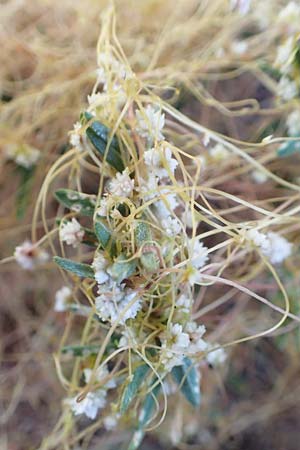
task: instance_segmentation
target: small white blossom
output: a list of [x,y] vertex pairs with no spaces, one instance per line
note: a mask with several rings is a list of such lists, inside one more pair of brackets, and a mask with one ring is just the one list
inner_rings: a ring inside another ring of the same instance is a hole
[[126,198],[131,196],[134,188],[134,179],[129,178],[129,173],[128,169],[126,169],[121,173],[117,173],[115,178],[114,178],[109,182],[108,187],[108,191],[113,195]]
[[138,181],[140,181],[140,186],[138,189],[144,201],[148,201],[156,197],[157,195],[158,183],[158,179],[154,174],[150,173],[149,174],[147,180],[146,180],[142,178]]
[[190,312],[192,303],[192,298],[185,295],[186,294],[181,294],[178,298],[175,303],[177,309],[181,311],[180,312],[188,314]]
[[293,137],[298,136],[300,135],[300,109],[297,109],[290,113],[287,118],[286,123],[288,130],[288,132],[289,136]]
[[101,197],[99,205],[96,211],[97,215],[101,217],[106,217],[108,213],[108,198],[106,197]]
[[167,235],[171,236],[175,236],[179,234],[181,230],[181,226],[179,220],[170,216],[166,217],[168,218],[162,220],[161,223],[163,229],[166,233]]
[[[107,378],[109,376],[109,372],[107,367],[106,365],[104,366],[100,366],[94,371],[93,370],[89,368],[85,368],[83,372],[84,372],[85,383],[89,383],[91,380],[94,372],[94,380],[97,383],[101,383],[103,379]],[[106,390],[113,389],[117,386],[116,381],[112,378],[107,381],[106,382],[101,388]]]
[[106,404],[106,390],[100,389],[93,392],[88,392],[83,400],[79,402],[77,400],[77,396],[73,398],[67,400],[68,405],[69,404],[74,415],[78,415],[85,414],[88,418],[92,419],[92,420],[96,418],[99,409],[103,409]]
[[145,164],[149,167],[152,174],[156,176],[160,179],[166,177],[168,177],[171,172],[173,175],[175,170],[178,165],[178,163],[176,159],[172,157],[172,150],[168,147],[163,148],[154,148],[147,150],[144,154],[144,158]]
[[105,417],[103,420],[103,424],[105,429],[108,431],[115,429],[118,424],[119,418],[120,420],[120,415],[119,413],[115,413]]
[[209,150],[209,153],[212,158],[216,161],[222,161],[228,158],[230,154],[230,153],[225,147],[225,146],[219,143],[217,144]]
[[44,250],[39,248],[36,244],[34,244],[28,240],[26,240],[20,245],[16,247],[14,254],[16,261],[22,268],[27,270],[31,270],[35,269],[38,265],[42,264],[47,261],[49,257],[48,253]]
[[23,143],[22,145],[10,145],[6,148],[5,153],[7,158],[15,161],[15,163],[24,168],[29,169],[33,167],[37,162],[40,156],[40,151]]
[[183,328],[181,324],[176,323],[174,324],[170,324],[169,328],[162,338],[161,355],[161,362],[165,369],[165,370],[170,371],[174,367],[182,364],[183,357],[187,350],[190,343],[189,336],[187,333],[183,332]]
[[233,41],[231,45],[231,51],[237,55],[241,55],[245,54],[248,48],[248,43],[245,41],[241,41],[235,40],[237,41]]
[[204,352],[207,350],[208,344],[204,341],[203,337],[204,333],[205,335],[206,329],[204,325],[199,325],[195,322],[188,322],[185,327],[185,330],[189,335],[190,340],[189,353],[194,354],[192,353]]
[[[224,363],[227,357],[227,355],[223,348],[218,348],[218,349],[207,352],[206,359],[209,364],[214,367],[221,365]],[[213,344],[215,345],[208,344],[208,346],[207,350],[209,350],[215,347],[217,347],[218,344]]]
[[202,242],[192,240],[188,242],[188,247],[189,255],[190,259],[188,264],[186,276],[189,283],[192,287],[192,285],[201,283],[202,279],[201,273],[199,271],[206,263],[208,259],[208,248],[204,246]]
[[98,284],[100,284],[104,283],[109,280],[109,273],[108,275],[107,270],[109,263],[109,262],[105,257],[103,253],[98,252],[95,256],[93,261],[92,266],[95,272],[95,278]]
[[59,233],[61,241],[66,242],[67,245],[72,245],[74,248],[78,246],[80,242],[82,242],[84,235],[84,230],[82,230],[79,222],[74,218],[73,217],[71,221],[63,222],[60,228]]
[[82,127],[80,122],[76,122],[73,126],[73,130],[70,132],[70,136],[69,141],[72,147],[74,147],[80,150],[84,149],[83,148],[81,142],[81,138],[80,131]]
[[285,238],[274,232],[268,232],[267,237],[269,241],[269,248],[267,252],[266,251],[266,256],[269,257],[271,264],[277,264],[282,262],[288,257],[289,257],[292,251],[292,244],[285,239]]
[[162,220],[168,218],[173,211],[175,210],[178,205],[178,200],[176,194],[171,192],[167,189],[164,189],[160,191],[160,193],[162,198],[154,203],[155,211],[156,214],[158,218]]
[[[97,312],[103,320],[109,320],[112,322],[116,321],[120,315],[120,323],[124,324],[129,319],[134,319],[142,306],[140,297],[138,295],[137,291],[129,289],[130,288],[123,289],[122,286],[118,286],[110,284],[106,286],[105,285],[97,292],[101,294],[96,299],[95,304]],[[124,311],[133,300],[135,300],[125,313]]]
[[203,245],[203,243],[198,240],[190,240],[188,244],[189,253],[192,266],[196,269],[200,269],[204,266],[208,259],[208,248]]
[[160,141],[164,139],[164,135],[162,133],[165,123],[165,115],[161,113],[160,109],[157,109],[151,105],[147,105],[147,106],[143,112],[136,110],[137,126],[137,131],[140,136],[146,138],[150,137],[155,140]]
[[58,290],[55,295],[55,303],[54,310],[57,312],[62,312],[66,311],[68,302],[69,301],[72,294],[71,290],[68,286],[64,286]]
[[269,232],[265,234],[253,229],[246,231],[246,236],[255,246],[259,247],[264,255],[269,259],[272,264],[277,264],[283,262],[291,254],[292,248],[292,244],[288,242],[285,238],[274,232]]
[[268,175],[262,171],[257,169],[251,172],[251,177],[255,183],[260,184],[265,183],[268,179]]
[[296,83],[288,78],[288,77],[283,76],[280,80],[278,86],[278,94],[282,99],[287,101],[292,99],[296,97],[298,93],[298,89]]

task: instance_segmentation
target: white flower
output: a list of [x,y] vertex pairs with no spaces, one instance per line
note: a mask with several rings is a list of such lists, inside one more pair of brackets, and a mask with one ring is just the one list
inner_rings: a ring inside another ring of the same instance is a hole
[[207,261],[208,259],[208,248],[203,245],[203,243],[198,240],[190,240],[188,244],[188,248],[190,257],[190,260],[192,265],[195,269],[199,269],[203,267]]
[[274,232],[268,232],[267,237],[269,241],[269,250],[265,253],[267,257],[269,257],[271,263],[276,264],[280,263],[286,259],[291,254],[292,250],[292,244],[285,239],[285,238]]
[[286,73],[288,72],[293,58],[294,48],[294,39],[293,37],[289,37],[284,43],[283,45],[279,46],[277,50],[277,54],[275,62],[275,65],[280,69],[282,73]]
[[255,246],[259,247],[264,255],[269,259],[272,264],[277,264],[283,262],[291,254],[292,250],[292,244],[288,242],[285,238],[281,236],[277,233],[272,232],[268,232],[267,234],[262,233],[254,229],[246,231],[246,236]]
[[83,240],[84,234],[84,230],[82,230],[79,222],[74,218],[73,217],[71,221],[63,222],[60,228],[59,233],[61,241],[66,242],[67,245],[72,245],[74,248],[78,246],[81,241]]
[[174,172],[178,164],[177,160],[172,157],[172,150],[168,147],[163,148],[154,148],[147,150],[144,154],[144,159],[145,163],[150,169],[152,174],[156,176],[160,179],[161,178],[168,177],[170,173],[174,174]]
[[[101,294],[96,299],[95,304],[97,312],[103,320],[109,320],[112,322],[116,321],[120,316],[120,323],[124,324],[129,319],[135,318],[138,312],[142,308],[141,300],[136,291],[128,288],[124,289],[114,284],[110,284],[106,286],[105,285],[97,292]],[[128,305],[132,302],[133,302],[129,308]],[[128,306],[128,310],[124,311]]]
[[115,178],[112,179],[108,184],[108,189],[111,194],[117,196],[126,198],[131,196],[134,188],[134,179],[129,178],[129,173],[128,168],[121,173],[117,173]]
[[106,402],[106,390],[100,389],[93,392],[88,392],[84,399],[82,401],[78,402],[76,397],[67,400],[68,405],[69,404],[74,415],[79,415],[84,414],[91,419],[95,419],[97,415],[99,409],[105,408]]
[[98,216],[102,217],[106,217],[108,213],[108,205],[109,201],[108,197],[102,197],[100,200],[99,205],[97,208],[96,212]]
[[300,17],[300,6],[298,2],[291,1],[282,9],[278,15],[277,19],[278,23],[283,25],[286,26],[288,31],[292,33],[299,29]]
[[201,283],[202,279],[201,273],[199,271],[206,263],[208,259],[208,248],[204,246],[202,242],[190,240],[187,245],[190,259],[188,265],[186,275],[188,283],[192,286],[192,285]]
[[284,100],[290,100],[297,96],[298,92],[298,89],[296,83],[288,78],[288,77],[283,76],[280,80],[278,86],[278,95]]
[[48,253],[42,249],[38,248],[38,246],[27,240],[20,245],[16,247],[14,254],[16,261],[23,269],[30,270],[34,269],[39,265],[47,261],[49,257]]
[[23,143],[22,145],[10,145],[6,148],[5,153],[7,158],[15,161],[15,163],[27,169],[31,168],[35,165],[38,160],[40,156],[40,151]]
[[244,55],[248,48],[248,43],[245,41],[241,41],[235,40],[237,41],[233,41],[231,45],[231,51],[236,54],[239,55]]
[[176,324],[171,324],[169,329],[170,339],[172,343],[172,349],[175,350],[180,350],[184,349],[188,347],[190,342],[189,337],[187,333],[183,332],[183,328],[181,324],[175,323]]
[[128,328],[125,328],[119,341],[118,346],[120,348],[128,346],[133,347],[137,345],[137,338],[135,333],[133,329],[126,327]]
[[175,210],[178,205],[178,200],[176,194],[171,192],[167,189],[163,189],[160,191],[161,199],[155,202],[154,204],[156,216],[161,220],[168,218],[173,211]]
[[109,280],[109,274],[107,273],[107,269],[109,264],[108,260],[105,257],[103,253],[98,252],[95,256],[93,261],[92,266],[95,272],[95,278],[98,284],[100,284],[104,283]]
[[190,342],[189,349],[189,353],[193,353],[204,352],[207,350],[208,344],[202,338],[206,331],[206,329],[204,325],[199,325],[195,322],[188,322],[185,327],[185,331],[189,334]]
[[147,106],[143,112],[136,110],[137,126],[137,131],[140,136],[146,138],[150,137],[155,140],[160,141],[164,139],[162,132],[165,124],[165,115],[161,113],[160,109],[157,109],[151,105],[147,105]]
[[185,353],[187,353],[190,342],[189,335],[183,331],[182,325],[177,323],[173,324],[171,323],[166,333],[162,336],[161,357],[161,362],[165,369],[169,372],[174,366],[181,365]]
[[117,425],[120,418],[120,414],[119,413],[115,413],[117,414],[114,414],[107,416],[103,419],[103,423],[104,427],[107,431],[109,431],[116,428]]
[[[84,376],[86,384],[87,383],[89,383],[92,378],[93,372],[94,372],[94,381],[97,383],[101,383],[103,379],[109,377],[109,372],[107,367],[106,365],[104,366],[100,366],[94,371],[93,370],[89,368],[85,368],[83,372],[84,372]],[[107,381],[106,382],[101,388],[106,390],[113,389],[117,386],[116,381],[112,378]]]
[[58,312],[61,312],[66,311],[66,307],[68,302],[69,301],[72,294],[71,290],[68,286],[64,286],[58,290],[55,295],[55,303],[54,310]]
[[209,150],[209,153],[212,158],[216,161],[222,161],[228,158],[230,154],[230,153],[225,147],[225,146],[219,143],[217,144]]
[[181,219],[182,221],[185,225],[188,230],[188,228],[192,229],[193,227],[193,220],[194,218],[196,228],[197,226],[199,221],[197,220],[196,215],[195,213],[194,215],[190,209],[186,210],[181,214]]
[[[207,362],[212,366],[214,367],[220,365],[222,365],[225,361],[227,357],[226,353],[223,348],[218,348],[218,349],[210,351],[207,353],[206,358]],[[208,344],[208,346],[207,350],[209,350],[213,348],[218,346],[218,344],[213,344],[215,345]]]
[[181,230],[181,226],[179,221],[177,218],[173,218],[170,216],[166,217],[168,218],[162,220],[161,224],[163,229],[166,233],[167,235],[171,236],[175,236],[179,234]]
[[188,314],[190,312],[192,303],[192,298],[185,295],[186,294],[181,294],[176,301],[175,304],[178,310],[180,310],[180,312]]
[[262,171],[257,169],[251,172],[251,177],[255,183],[260,184],[265,183],[268,179],[268,175]]
[[70,133],[69,144],[70,142],[71,146],[76,148],[81,151],[82,149],[83,151],[83,147],[81,143],[81,136],[80,131],[82,127],[81,123],[80,122],[76,122],[73,126],[73,130]]
[[140,186],[138,189],[144,201],[148,201],[156,197],[157,195],[158,183],[158,179],[153,173],[149,173],[147,180],[146,180],[142,178],[139,180],[140,184]]
[[298,136],[300,135],[300,109],[297,109],[290,113],[287,118],[286,123],[288,130],[288,134],[293,137]]

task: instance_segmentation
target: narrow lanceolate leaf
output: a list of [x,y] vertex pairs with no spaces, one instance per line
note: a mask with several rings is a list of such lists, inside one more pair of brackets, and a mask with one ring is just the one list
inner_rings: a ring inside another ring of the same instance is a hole
[[90,265],[82,263],[77,262],[63,258],[56,256],[53,258],[55,263],[56,263],[62,268],[80,277],[87,278],[94,278],[94,271]]
[[55,192],[55,196],[58,201],[64,206],[69,209],[76,212],[80,212],[81,215],[86,216],[93,216],[96,202],[96,195],[89,195],[85,194],[69,189],[60,189]]
[[60,351],[64,354],[70,354],[73,356],[88,356],[93,354],[97,354],[99,350],[99,346],[93,345],[72,345],[68,346],[64,346]]
[[149,370],[149,366],[146,364],[142,364],[144,365],[139,366],[135,371],[131,382],[127,385],[124,391],[121,399],[121,403],[120,410],[121,414],[124,414],[137,394],[137,393]]
[[118,284],[121,283],[124,279],[128,278],[132,275],[133,275],[136,269],[136,264],[137,266],[136,260],[133,260],[127,261],[125,255],[120,255],[109,269],[109,273],[111,276]]
[[[157,402],[157,397],[161,388],[161,384],[157,384],[152,390],[152,391],[148,393],[146,397],[140,412],[139,419],[138,428],[134,433],[131,441],[129,445],[128,450],[137,450],[141,444],[145,434],[144,430],[149,423],[154,413]],[[155,375],[152,385],[156,384],[157,378]]]
[[287,157],[296,153],[300,153],[300,137],[298,141],[290,141],[285,143],[281,145],[277,151],[277,155],[280,157]]
[[152,241],[152,235],[150,227],[147,223],[143,222],[138,222],[135,228],[135,240],[137,248],[138,249],[142,248],[142,253],[140,257],[141,264],[145,268],[147,272],[152,273],[159,269],[159,261],[155,250],[147,250],[147,246],[150,246]]
[[112,235],[106,224],[102,220],[98,219],[95,223],[94,225],[95,233],[99,242],[104,250],[107,250],[111,255],[111,256],[115,255],[116,251],[116,245],[113,239],[112,240]]
[[194,406],[196,407],[200,405],[201,396],[200,393],[200,381],[199,374],[196,368],[194,367],[192,362],[189,358],[185,357],[182,366],[175,366],[172,370],[172,374],[173,378],[180,387],[182,392],[187,400]]
[[[104,125],[98,121],[94,120],[87,129],[86,132],[88,138],[94,147],[107,162],[119,172],[123,171],[125,167],[121,156],[118,141],[115,136],[112,139],[110,144],[108,148],[107,147],[108,142],[110,138],[109,133],[109,129]],[[92,120],[93,116],[86,112],[84,116],[86,120]]]
[[157,397],[159,393],[161,388],[161,384],[157,382],[157,378],[155,375],[152,385],[156,384],[156,385],[152,390],[152,391],[148,393],[146,397],[143,405],[140,412],[139,419],[139,426],[138,424],[139,429],[144,429],[149,423],[154,413],[156,407],[157,401]]

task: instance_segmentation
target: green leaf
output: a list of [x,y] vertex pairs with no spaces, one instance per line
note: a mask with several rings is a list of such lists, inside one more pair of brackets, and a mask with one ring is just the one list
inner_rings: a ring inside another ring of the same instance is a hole
[[[98,121],[94,120],[87,129],[86,132],[88,138],[91,142],[95,148],[108,163],[118,171],[121,172],[123,171],[125,167],[121,156],[118,142],[117,138],[114,136],[111,141],[109,148],[107,150],[107,145],[109,138],[109,129],[104,125]],[[87,120],[92,120],[93,116],[88,112],[84,113],[84,118]]]
[[144,437],[145,433],[144,434],[144,429],[147,425],[151,419],[157,403],[155,399],[158,395],[161,388],[161,383],[156,384],[157,382],[157,377],[155,376],[153,380],[152,385],[156,385],[152,390],[152,391],[148,393],[146,397],[140,412],[139,419],[138,428],[134,433],[131,441],[129,445],[128,450],[137,450],[140,446]]
[[183,365],[174,367],[171,372],[173,378],[180,387],[182,392],[187,400],[194,406],[196,407],[200,405],[200,381],[198,372],[189,358],[185,357],[183,361]]
[[135,371],[132,380],[126,387],[124,391],[121,399],[121,403],[120,410],[121,414],[124,414],[128,408],[132,401],[136,395],[142,383],[145,379],[146,375],[149,370],[149,366],[146,364],[141,364]]
[[[151,231],[150,226],[146,223],[141,221],[136,224],[135,231],[135,239],[136,245],[138,249],[143,248],[146,244],[150,245],[153,240]],[[159,261],[156,253],[153,251],[142,250],[142,254],[140,258],[141,264],[145,268],[147,272],[152,273],[159,269]]]
[[55,263],[56,263],[62,268],[80,277],[87,278],[94,278],[94,271],[90,265],[82,263],[77,262],[63,258],[56,256],[53,259]]
[[110,268],[109,273],[114,280],[118,283],[121,283],[124,279],[128,278],[135,272],[137,263],[136,264],[136,260],[132,260],[128,261],[125,255],[121,254],[116,260]]
[[112,234],[108,228],[102,220],[99,219],[95,222],[94,227],[96,236],[103,249],[107,250],[112,256],[115,255],[116,251],[116,246],[115,242],[112,238]]
[[58,201],[64,206],[73,211],[80,212],[81,215],[86,216],[93,216],[96,202],[96,195],[89,195],[85,194],[69,189],[60,189],[55,192],[55,196]]
[[277,155],[280,157],[287,157],[295,153],[300,152],[300,140],[296,140],[298,141],[290,141],[285,143],[281,145],[277,151]]
[[95,345],[71,345],[69,346],[64,346],[60,351],[64,354],[71,354],[76,357],[81,356],[86,356],[94,354],[97,354],[99,350],[99,346]]

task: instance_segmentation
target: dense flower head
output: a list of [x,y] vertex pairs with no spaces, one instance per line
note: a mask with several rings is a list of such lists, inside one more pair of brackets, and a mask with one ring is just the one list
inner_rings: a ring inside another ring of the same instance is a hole
[[35,244],[28,240],[26,240],[20,245],[16,247],[14,254],[16,260],[19,265],[24,269],[28,270],[32,270],[41,264],[45,263],[49,258],[48,253],[44,250],[40,248]]
[[60,238],[62,242],[66,242],[67,245],[71,245],[75,248],[76,247],[82,242],[84,235],[84,231],[81,227],[80,223],[74,218],[73,217],[71,221],[67,221],[62,223],[60,229]]

